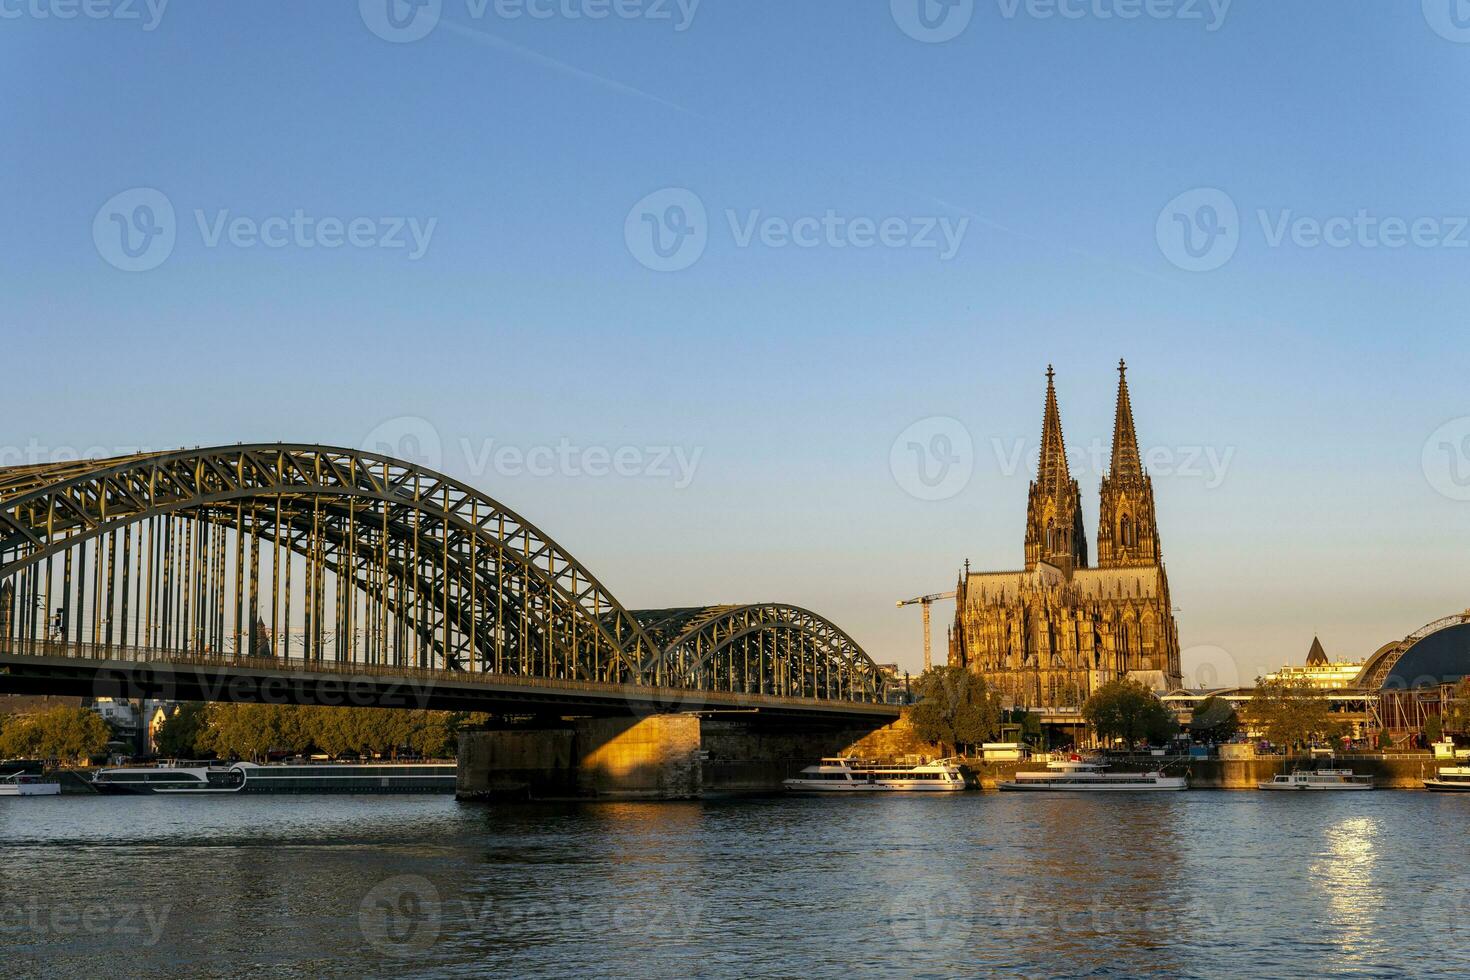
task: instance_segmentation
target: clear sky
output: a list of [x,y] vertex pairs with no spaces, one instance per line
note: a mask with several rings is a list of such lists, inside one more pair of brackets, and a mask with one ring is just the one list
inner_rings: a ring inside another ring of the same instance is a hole
[[[4,463],[74,453],[267,440],[401,446],[474,483],[542,526],[631,607],[779,599],[809,606],[848,628],[877,659],[919,666],[919,614],[894,600],[951,587],[966,557],[981,569],[1020,566],[1027,481],[1034,467],[1047,363],[1054,363],[1065,431],[1094,543],[1098,473],[1089,455],[1110,440],[1118,358],[1127,357],[1140,439],[1151,461],[1187,676],[1204,661],[1243,680],[1305,654],[1315,631],[1333,656],[1352,659],[1470,602],[1470,389],[1466,382],[1470,288],[1470,31],[1444,2],[1041,0],[806,0],[487,0],[226,3],[189,0],[0,0],[0,184]],[[938,645],[953,607],[936,607]]]

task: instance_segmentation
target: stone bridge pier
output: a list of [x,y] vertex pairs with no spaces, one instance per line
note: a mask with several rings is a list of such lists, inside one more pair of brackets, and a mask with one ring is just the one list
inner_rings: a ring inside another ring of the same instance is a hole
[[904,717],[894,721],[875,720],[815,723],[773,719],[755,713],[659,714],[644,717],[578,718],[463,733],[460,740],[457,797],[468,800],[523,799],[688,799],[706,796],[780,791],[782,781],[823,756],[850,754],[882,758],[935,752],[915,739]]

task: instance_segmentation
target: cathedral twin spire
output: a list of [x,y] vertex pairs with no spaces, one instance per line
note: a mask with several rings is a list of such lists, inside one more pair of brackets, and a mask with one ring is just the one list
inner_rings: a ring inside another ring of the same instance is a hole
[[1027,569],[1033,569],[1040,561],[1069,573],[1076,568],[1088,567],[1087,545],[1080,504],[1080,491],[1076,480],[1070,477],[1054,384],[1055,371],[1049,365],[1047,374],[1048,382],[1037,476],[1030,488],[1025,548]]
[[1126,376],[1126,362],[1120,359],[1119,364],[1120,377],[1117,401],[1110,471],[1110,477],[1114,479],[1143,479],[1143,474]]
[[[1098,545],[1099,567],[1125,567],[1158,564],[1159,550],[1151,481],[1143,471],[1126,377],[1126,362],[1119,361],[1120,375],[1110,469],[1101,482]],[[1031,484],[1025,548],[1028,570],[1043,562],[1067,573],[1088,566],[1088,552],[1077,481],[1070,476],[1054,384],[1055,371],[1049,366],[1042,436],[1036,480]]]
[[1054,384],[1055,371],[1049,364],[1047,374],[1048,383],[1045,402],[1042,437],[1038,465],[1038,481],[1046,493],[1055,493],[1071,482],[1065,448]]

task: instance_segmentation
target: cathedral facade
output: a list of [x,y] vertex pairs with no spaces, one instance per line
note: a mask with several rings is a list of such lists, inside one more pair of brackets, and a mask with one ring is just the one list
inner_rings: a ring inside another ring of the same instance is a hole
[[1049,367],[1037,475],[1030,487],[1024,539],[1024,570],[972,573],[967,563],[956,588],[956,618],[950,633],[950,663],[978,672],[1011,705],[1032,709],[1076,708],[1099,686],[1119,677],[1133,677],[1160,692],[1182,685],[1177,631],[1160,546],[1151,480],[1142,467],[1124,366],[1121,362],[1110,468],[1101,482],[1096,564],[1091,565],[1078,482],[1070,476],[1052,371]]

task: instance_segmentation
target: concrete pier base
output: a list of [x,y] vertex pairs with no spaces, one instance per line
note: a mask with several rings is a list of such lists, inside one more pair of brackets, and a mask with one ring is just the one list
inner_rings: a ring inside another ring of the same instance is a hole
[[466,733],[460,741],[457,795],[463,799],[566,799],[574,798],[659,799],[691,798],[699,795],[701,784],[699,719],[688,715],[660,715],[643,718],[578,718],[557,725]]
[[935,749],[917,742],[903,720],[883,727],[780,727],[758,717],[667,714],[638,718],[579,718],[539,726],[464,733],[461,737],[457,794],[461,799],[679,799],[721,794],[777,792],[782,781],[823,756],[850,754],[890,758],[913,754],[935,755]]

